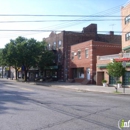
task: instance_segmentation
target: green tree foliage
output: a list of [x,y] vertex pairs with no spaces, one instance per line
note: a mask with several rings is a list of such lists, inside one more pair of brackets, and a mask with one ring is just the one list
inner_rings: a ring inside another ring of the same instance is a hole
[[10,40],[10,43],[6,44],[5,48],[3,49],[3,53],[5,61],[8,66],[10,66],[14,67],[16,71],[15,70],[16,74],[16,80],[17,78],[17,72],[20,66],[21,66],[21,61],[19,53],[18,55],[17,42],[14,40]]
[[117,79],[118,79],[122,76],[124,75],[125,71],[126,71],[124,67],[123,67],[121,62],[116,62],[114,61],[113,63],[109,63],[107,66],[107,70],[109,75],[116,78]]
[[2,75],[1,73],[3,79],[3,68],[5,67],[6,63],[4,58],[3,57],[3,49],[0,49],[0,65],[2,68]]
[[23,37],[19,37],[14,40],[10,40],[10,43],[7,44],[3,50],[4,59],[5,59],[7,65],[9,66],[13,66],[15,69],[17,75],[17,71],[18,67],[20,67],[24,66],[25,78],[25,82],[27,79],[27,73],[31,66],[32,67],[38,67],[43,68],[43,66],[48,65],[49,61],[51,63],[53,57],[52,55],[54,54],[44,49],[46,48],[46,44],[45,42],[41,42],[37,41],[34,39],[33,38],[29,39]]
[[43,53],[39,56],[38,63],[37,63],[40,70],[43,71],[45,67],[49,66],[50,65],[54,64],[54,61],[56,57],[54,53],[51,51],[44,50],[46,51],[42,52]]
[[0,66],[4,65],[3,64],[3,60],[2,55],[3,57],[2,49],[0,49]]

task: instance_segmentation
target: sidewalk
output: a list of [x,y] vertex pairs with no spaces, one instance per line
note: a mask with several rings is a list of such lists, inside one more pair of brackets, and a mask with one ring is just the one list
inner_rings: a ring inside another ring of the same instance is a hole
[[[40,85],[46,87],[51,87],[60,88],[69,89],[77,91],[85,91],[83,92],[88,91],[94,92],[109,93],[113,93],[113,95],[116,91],[115,87],[105,87],[97,85],[83,85],[79,83],[75,83],[59,82],[24,82],[25,83],[37,85]],[[128,94],[130,95],[130,88],[125,88],[125,93],[124,92],[124,88],[119,88],[118,90],[118,94]],[[12,81],[17,82],[16,80],[4,79],[0,79],[1,80]],[[18,82],[21,83],[22,83],[22,82]]]
[[[115,87],[105,87],[97,85],[84,85],[76,83],[72,83],[60,82],[54,82],[50,83],[52,82],[48,83],[47,82],[45,83],[41,83],[35,82],[37,83],[32,83],[38,85],[44,85],[42,86],[46,85],[47,87],[47,85],[51,87],[55,87],[60,88],[69,89],[79,91],[85,91],[83,92],[88,91],[94,92],[109,93],[114,93],[112,94],[116,93],[116,91]],[[130,94],[130,88],[125,88],[125,93],[124,92],[124,88],[119,88],[118,90],[118,94],[126,94]]]

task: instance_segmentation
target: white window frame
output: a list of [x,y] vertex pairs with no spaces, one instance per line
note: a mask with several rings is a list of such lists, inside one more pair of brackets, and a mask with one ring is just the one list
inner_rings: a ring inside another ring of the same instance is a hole
[[58,47],[61,47],[62,42],[60,41],[59,40]]
[[71,60],[74,60],[74,51],[72,51],[71,54]]
[[125,39],[126,41],[130,40],[130,32],[129,32],[125,34]]
[[129,15],[125,17],[125,24],[130,23],[130,15]]
[[[85,57],[88,58],[89,56],[89,49],[87,47],[85,50]],[[87,53],[86,54],[86,52],[87,52]]]
[[[79,60],[80,58],[81,60],[81,50],[78,50],[77,55]],[[79,54],[80,51],[80,56]]]
[[56,42],[54,42],[53,45],[53,49],[56,50]]
[[49,42],[48,47],[50,51],[51,48],[51,44]]

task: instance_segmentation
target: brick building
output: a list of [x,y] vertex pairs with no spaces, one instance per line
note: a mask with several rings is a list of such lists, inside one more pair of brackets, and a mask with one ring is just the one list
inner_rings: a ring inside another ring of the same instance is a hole
[[69,77],[70,75],[69,68],[70,62],[70,58],[71,50],[70,52],[71,46],[72,45],[79,44],[79,43],[88,41],[92,40],[96,42],[96,41],[101,42],[109,43],[112,44],[116,44],[120,46],[121,42],[121,36],[119,35],[114,35],[114,32],[110,32],[110,34],[97,34],[97,25],[95,24],[90,24],[90,25],[84,28],[83,29],[81,32],[65,31],[63,31],[60,33],[51,32],[51,33],[48,38],[44,38],[43,40],[47,42],[49,51],[50,50],[56,50],[57,52],[57,57],[58,59],[55,67],[51,67],[55,69],[48,70],[48,72],[46,72],[51,74],[57,72],[57,74],[58,80],[62,80],[66,81]]
[[72,45],[70,50],[71,52],[70,64],[69,69],[69,79],[74,79],[76,83],[77,82],[80,82],[84,84],[95,84],[96,68],[96,61],[97,55],[111,54],[115,54],[121,51],[121,45],[119,44],[110,43],[97,41],[91,40],[88,41],[74,45]]
[[115,84],[115,82],[114,78],[108,75],[107,72],[106,67],[109,62],[110,64],[110,61],[114,59],[115,61],[119,61],[121,62],[125,61],[126,63],[126,68],[127,72],[125,74],[121,79],[123,83],[123,85],[128,85],[130,84],[129,80],[130,74],[130,3],[128,3],[128,4],[121,8],[122,27],[122,53],[120,53],[113,55],[112,54],[110,55],[98,56],[97,59],[97,85],[101,85],[102,83],[101,84],[102,79],[106,79],[109,85],[110,84]]

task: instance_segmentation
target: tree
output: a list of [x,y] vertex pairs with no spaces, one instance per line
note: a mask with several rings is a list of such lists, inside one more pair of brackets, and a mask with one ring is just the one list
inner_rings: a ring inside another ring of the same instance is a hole
[[3,68],[4,68],[6,64],[3,53],[3,49],[0,49],[0,65],[2,68],[2,75],[1,73],[2,77],[3,79]]
[[20,41],[20,37],[17,39],[15,40],[20,42],[17,43],[17,50],[18,54],[20,57],[21,62],[21,66],[23,66],[24,70],[23,70],[25,73],[25,81],[27,81],[27,73],[31,66],[32,67],[36,67],[37,65],[37,59],[39,58],[39,54],[40,55],[42,50],[44,50],[42,43],[37,41],[36,40],[32,38],[30,39],[26,39],[21,42]]
[[43,51],[39,57],[37,64],[39,69],[42,71],[46,68],[45,67],[49,66],[53,64],[54,64],[55,56],[55,54],[51,51],[45,50],[44,53]]
[[43,65],[44,66],[45,66],[52,62],[52,57],[53,59],[52,53],[46,50],[46,44],[45,42],[41,42],[37,41],[34,39],[33,38],[29,39],[25,38],[20,36],[14,40],[10,40],[10,43],[6,44],[5,49],[4,47],[3,52],[4,58],[8,66],[13,66],[15,68],[16,72],[16,79],[17,77],[17,72],[19,67],[21,67],[24,72],[24,78],[26,82],[27,80],[27,74],[28,70],[32,67],[38,67],[38,65],[41,69]]
[[3,53],[5,61],[8,66],[12,66],[15,70],[16,80],[17,78],[17,72],[19,68],[20,65],[21,67],[21,64],[20,55],[18,55],[17,46],[16,47],[17,44],[15,40],[10,40],[10,43],[6,44],[5,48],[3,49]]
[[[115,78],[116,83],[117,83],[117,79],[118,81],[120,77],[123,76],[126,70],[122,65],[122,63],[120,62],[114,62],[116,61],[113,62],[108,64],[107,66],[107,70],[109,75]],[[116,90],[117,92],[117,89]]]

